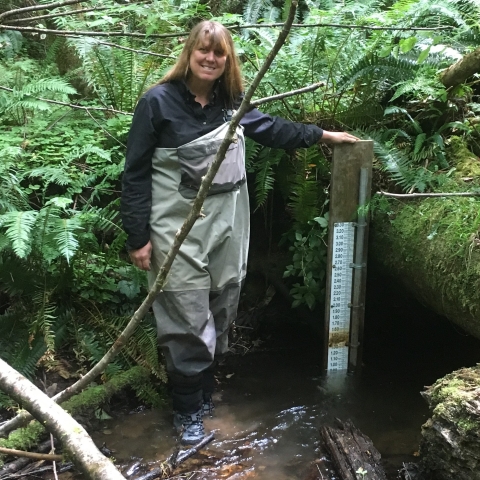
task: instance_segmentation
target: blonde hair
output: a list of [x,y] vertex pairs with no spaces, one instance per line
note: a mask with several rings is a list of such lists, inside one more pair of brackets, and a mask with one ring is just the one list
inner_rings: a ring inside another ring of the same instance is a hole
[[195,26],[191,31],[186,41],[179,58],[175,64],[158,83],[158,85],[176,80],[182,80],[187,81],[191,73],[189,66],[190,58],[192,53],[201,42],[206,42],[212,49],[221,51],[227,56],[226,60],[224,73],[220,78],[220,93],[224,100],[228,102],[230,107],[234,105],[243,91],[243,83],[238,59],[230,32],[224,26],[218,22],[212,21],[202,21]]

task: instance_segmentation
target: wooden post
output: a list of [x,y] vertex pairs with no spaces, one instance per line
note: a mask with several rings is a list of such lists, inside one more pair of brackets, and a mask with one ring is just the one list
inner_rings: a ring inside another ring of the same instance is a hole
[[[348,370],[354,372],[361,363],[361,358],[363,342],[363,331],[365,302],[366,262],[368,246],[368,215],[364,215],[365,209],[359,207],[359,202],[369,203],[371,188],[373,151],[373,141],[359,141],[353,144],[341,144],[335,146],[333,155],[330,197],[329,224],[329,247],[327,259],[327,273],[326,294],[324,360],[324,368],[328,368],[328,350],[336,341],[334,332],[330,332],[332,274],[333,243],[334,225],[343,222],[352,222],[355,226],[355,252],[351,266],[353,280],[352,297],[348,300],[351,314],[350,319],[349,338],[342,342],[347,342],[349,354]],[[363,192],[359,189],[362,176]]]

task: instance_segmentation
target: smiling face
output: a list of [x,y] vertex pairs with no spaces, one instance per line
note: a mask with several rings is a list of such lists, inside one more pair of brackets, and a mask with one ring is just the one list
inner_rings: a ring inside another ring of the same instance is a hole
[[189,62],[190,72],[195,82],[198,82],[212,84],[224,74],[227,58],[227,54],[220,44],[215,45],[214,41],[209,41],[208,35],[201,39],[191,53]]

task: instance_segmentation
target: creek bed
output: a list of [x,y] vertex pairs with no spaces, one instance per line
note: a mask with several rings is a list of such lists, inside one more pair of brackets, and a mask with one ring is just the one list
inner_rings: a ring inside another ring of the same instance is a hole
[[[368,290],[363,371],[359,377],[323,377],[321,367],[321,344],[311,328],[295,320],[295,311],[278,304],[267,314],[275,317],[276,329],[256,352],[229,357],[218,373],[219,387],[215,397],[216,408],[215,417],[205,419],[207,430],[216,432],[216,439],[202,454],[193,458],[185,467],[200,472],[191,479],[255,478],[262,480],[304,479],[308,465],[322,454],[318,451],[319,427],[324,424],[333,424],[334,418],[349,419],[365,434],[369,436],[382,455],[384,466],[390,478],[394,479],[403,462],[415,462],[420,440],[421,426],[431,414],[420,394],[424,387],[457,368],[475,365],[479,360],[480,342],[460,331],[444,318],[435,315],[404,294],[398,286],[386,279],[370,275]],[[162,411],[148,410],[105,421],[103,428],[92,436],[99,446],[104,443],[113,451],[117,463],[127,464],[133,456],[149,462],[166,459],[175,447],[175,437],[171,424],[171,416],[167,409]],[[328,473],[329,465],[327,461],[324,471]],[[329,480],[336,477],[330,473]]]

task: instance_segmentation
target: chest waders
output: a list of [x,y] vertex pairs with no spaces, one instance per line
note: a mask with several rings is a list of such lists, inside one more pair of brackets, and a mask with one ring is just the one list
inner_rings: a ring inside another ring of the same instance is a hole
[[[153,304],[157,327],[159,344],[165,356],[167,372],[173,387],[174,410],[194,412],[202,398],[203,371],[212,369],[213,358],[228,351],[228,330],[236,316],[241,287],[246,274],[249,237],[249,205],[245,171],[245,145],[242,129],[238,127],[235,142],[231,144],[216,176],[202,209],[203,217],[197,220],[181,247],[173,263],[164,288]],[[219,146],[225,136],[229,124],[225,123],[208,134],[178,148],[156,148],[152,161],[152,204],[150,220],[152,247],[152,269],[149,273],[149,283],[152,284],[178,230],[189,213],[202,178],[213,161]]]

